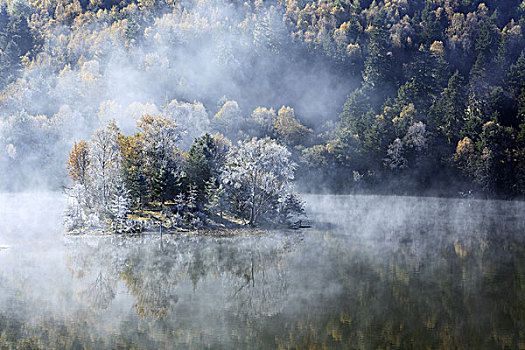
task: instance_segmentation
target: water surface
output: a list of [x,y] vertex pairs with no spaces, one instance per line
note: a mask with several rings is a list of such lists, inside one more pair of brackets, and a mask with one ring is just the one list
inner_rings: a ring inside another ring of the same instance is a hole
[[311,229],[274,231],[264,235],[221,238],[190,236],[165,236],[162,245],[157,236],[137,238],[107,237],[65,237],[61,226],[64,198],[58,193],[0,195],[0,244],[11,247],[0,251],[0,348],[128,348],[141,349],[200,348],[226,349],[237,348],[360,348],[364,349],[411,348],[517,349],[525,347],[525,209],[523,202],[514,202],[379,196],[306,196],[307,210],[315,224]]

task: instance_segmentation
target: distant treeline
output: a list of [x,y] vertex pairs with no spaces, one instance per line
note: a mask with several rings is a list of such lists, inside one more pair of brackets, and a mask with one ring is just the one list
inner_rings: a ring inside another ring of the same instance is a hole
[[168,117],[185,131],[180,147],[188,151],[194,139],[208,132],[221,134],[234,141],[270,137],[289,149],[303,190],[341,192],[364,191],[396,193],[456,195],[461,192],[509,198],[525,195],[525,1],[433,0],[372,1],[366,0],[308,1],[280,0],[267,2],[142,0],[136,1],[86,0],[13,0],[0,2],[0,183],[3,188],[26,188],[28,184],[58,186],[63,180],[63,167],[68,149],[78,140],[89,138],[95,129],[113,119],[130,134],[138,119],[145,114]]

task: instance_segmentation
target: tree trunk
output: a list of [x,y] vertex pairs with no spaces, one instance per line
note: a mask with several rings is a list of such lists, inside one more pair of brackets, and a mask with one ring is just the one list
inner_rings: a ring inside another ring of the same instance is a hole
[[163,232],[162,227],[163,221],[162,214],[162,210],[161,208],[160,217],[160,246],[162,250],[163,248]]
[[255,204],[253,201],[252,203],[250,217],[249,225],[251,226],[255,226]]
[[256,200],[255,199],[256,181],[256,177],[254,176],[252,185],[251,202],[251,207],[250,220],[249,222],[250,226],[255,226],[255,213],[256,215],[255,204]]

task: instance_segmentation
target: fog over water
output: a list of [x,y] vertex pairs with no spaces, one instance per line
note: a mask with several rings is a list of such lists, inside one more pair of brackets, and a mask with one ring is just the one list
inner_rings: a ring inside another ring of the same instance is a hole
[[523,202],[486,201],[405,197],[361,196],[305,196],[307,211],[314,224],[311,229],[250,233],[233,237],[201,237],[193,235],[166,235],[161,246],[158,236],[127,238],[121,237],[65,236],[61,224],[65,198],[53,192],[0,195],[0,245],[10,246],[0,252],[0,348],[29,344],[35,348],[157,348],[303,348],[309,346],[313,348],[452,348],[515,348],[524,343],[525,309],[525,206]]

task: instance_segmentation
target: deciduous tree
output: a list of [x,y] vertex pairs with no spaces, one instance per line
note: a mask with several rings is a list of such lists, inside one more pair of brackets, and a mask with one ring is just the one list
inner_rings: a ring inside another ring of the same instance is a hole
[[90,163],[89,146],[87,142],[83,140],[75,143],[73,149],[69,154],[67,165],[72,180],[77,182],[83,186],[86,186],[88,178],[88,171]]
[[262,219],[271,220],[277,216],[279,199],[285,198],[292,190],[290,185],[294,177],[295,164],[290,160],[290,152],[284,147],[269,139],[253,139],[247,142],[240,143],[230,151],[222,177],[222,181],[232,192],[241,191],[246,194],[242,198],[245,203],[236,203],[241,205],[245,204],[248,210],[247,217],[249,224],[253,226]]

